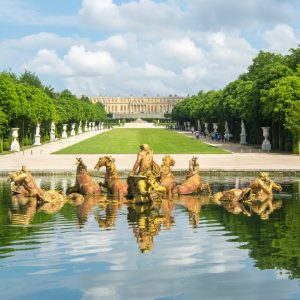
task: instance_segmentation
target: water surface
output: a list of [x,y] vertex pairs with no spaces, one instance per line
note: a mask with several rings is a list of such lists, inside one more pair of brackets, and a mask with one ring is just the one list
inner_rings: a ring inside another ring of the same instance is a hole
[[[254,208],[250,217],[242,213],[233,214],[224,208],[210,203],[207,197],[182,197],[156,205],[121,205],[116,202],[103,202],[105,197],[98,198],[90,197],[82,203],[38,207],[35,199],[22,199],[11,196],[10,187],[5,178],[0,179],[0,279],[1,299],[199,299],[300,299],[300,211],[299,182],[292,180],[283,181],[283,192],[274,198],[278,201],[274,211],[266,217],[262,217]],[[65,189],[74,182],[74,178],[46,177],[39,177],[36,182],[44,188]],[[234,187],[236,180],[232,178],[212,178],[214,192]],[[249,179],[245,178],[239,181],[240,186],[246,185]]]

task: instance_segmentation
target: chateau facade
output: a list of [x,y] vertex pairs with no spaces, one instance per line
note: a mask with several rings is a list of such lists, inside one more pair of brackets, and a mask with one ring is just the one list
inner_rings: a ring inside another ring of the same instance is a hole
[[168,97],[149,97],[145,96],[141,97],[110,97],[104,96],[90,97],[90,100],[94,103],[99,102],[103,104],[107,113],[112,113],[114,118],[163,118],[165,113],[171,113],[172,109],[176,104],[184,99],[183,97],[169,95]]

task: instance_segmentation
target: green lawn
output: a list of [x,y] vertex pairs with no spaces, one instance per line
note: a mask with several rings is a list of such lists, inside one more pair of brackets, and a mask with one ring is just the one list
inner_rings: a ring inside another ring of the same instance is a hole
[[56,152],[54,154],[130,154],[139,152],[139,144],[149,144],[156,154],[219,154],[230,153],[225,150],[208,145],[197,140],[176,132],[164,129],[115,129],[103,133],[73,145]]

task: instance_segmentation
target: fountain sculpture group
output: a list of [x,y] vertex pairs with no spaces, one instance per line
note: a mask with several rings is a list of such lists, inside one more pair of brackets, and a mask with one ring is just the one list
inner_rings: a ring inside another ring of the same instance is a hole
[[[15,173],[9,174],[9,180],[12,184],[12,193],[21,197],[35,197],[37,201],[43,204],[48,203],[49,205],[60,204],[69,200],[75,202],[82,203],[86,197],[101,195],[105,189],[107,194],[114,201],[131,204],[140,204],[162,202],[165,200],[171,200],[182,195],[198,195],[205,191],[210,202],[224,207],[226,210],[235,214],[242,213],[249,216],[253,210],[260,214],[261,218],[267,218],[270,213],[275,209],[273,203],[273,190],[278,191],[282,190],[281,186],[270,179],[268,173],[261,172],[259,178],[252,181],[250,185],[241,189],[236,188],[219,192],[213,194],[209,183],[204,183],[201,179],[198,158],[194,156],[189,162],[189,168],[184,181],[178,184],[174,175],[171,169],[175,164],[174,159],[169,155],[165,155],[160,166],[153,160],[153,150],[146,144],[142,144],[135,163],[126,181],[120,179],[115,164],[114,158],[110,156],[101,156],[93,169],[98,170],[103,167],[106,169],[104,182],[97,183],[88,171],[86,166],[80,157],[76,159],[77,168],[75,185],[67,189],[68,196],[65,198],[61,192],[51,190],[47,191],[40,188],[27,168],[24,165],[21,170]],[[99,197],[101,201],[109,201],[107,197]]]

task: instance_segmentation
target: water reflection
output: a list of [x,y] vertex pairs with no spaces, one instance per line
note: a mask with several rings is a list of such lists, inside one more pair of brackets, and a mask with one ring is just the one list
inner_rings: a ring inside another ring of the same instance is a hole
[[77,200],[75,201],[71,200],[72,206],[73,204],[76,208],[76,215],[78,222],[78,224],[80,228],[84,227],[84,226],[88,219],[89,215],[93,209],[97,204],[107,200],[106,196],[87,195],[85,196],[81,196],[80,201],[82,198],[82,202]]
[[172,215],[172,211],[175,207],[172,200],[164,200],[161,202],[155,202],[150,204],[136,205],[128,205],[128,212],[127,219],[135,237],[141,252],[144,253],[154,249],[154,237],[159,234],[162,229],[166,230],[170,230],[175,223],[174,219]]
[[8,213],[11,224],[16,225],[26,225],[30,224],[36,212],[37,208],[37,201],[35,197],[25,197],[21,195],[17,195],[12,197],[12,207],[9,211]]
[[[85,284],[84,293],[88,290],[109,288],[112,294],[118,296],[124,293],[132,299],[138,299],[151,281],[165,293],[153,292],[153,298],[167,297],[196,299],[206,291],[208,297],[209,289],[204,288],[216,283],[216,279],[225,287],[219,299],[241,284],[245,288],[252,286],[269,286],[264,294],[280,285],[285,280],[297,279],[292,296],[281,290],[281,299],[298,299],[297,289],[300,276],[300,212],[299,183],[283,183],[283,193],[276,195],[273,200],[243,204],[239,203],[216,205],[206,196],[182,196],[169,200],[145,205],[129,205],[112,201],[104,196],[98,197],[86,197],[67,201],[58,205],[48,205],[38,206],[34,198],[11,197],[9,186],[4,182],[0,182],[0,267],[4,284],[17,286],[17,280],[30,284],[31,289],[35,289],[33,274],[37,274],[44,282],[53,282],[53,286],[40,284],[41,290],[54,290],[58,286],[71,297],[67,292],[83,280]],[[213,185],[214,191],[221,191],[225,185],[228,190],[235,186],[235,180],[223,183],[218,181]],[[73,184],[72,180],[55,178],[53,185],[64,189]],[[46,177],[39,180],[45,188],[52,184]],[[180,283],[173,292],[170,277]],[[125,286],[135,286],[131,293],[126,294]],[[258,293],[254,297],[249,291],[247,299],[260,299]],[[237,288],[237,295],[227,299],[243,299]],[[201,291],[197,288],[200,282],[205,282]],[[36,298],[42,299],[41,294],[37,291]],[[248,184],[240,180],[239,186]],[[274,293],[271,299],[279,299]],[[25,291],[20,289],[20,296]],[[246,276],[247,284],[243,283]],[[159,279],[163,278],[163,285]]]
[[211,201],[211,200],[209,196],[201,195],[197,196],[189,195],[181,195],[177,197],[179,198],[174,199],[175,203],[186,208],[188,213],[189,218],[189,222],[192,227],[193,228],[197,228],[199,223],[200,217],[200,212],[203,205],[215,204]]
[[113,229],[115,226],[115,224],[117,216],[119,210],[122,206],[122,204],[116,201],[114,202],[109,202],[99,203],[98,205],[98,209],[94,214],[96,222],[98,223],[99,227],[99,228],[106,229]]

